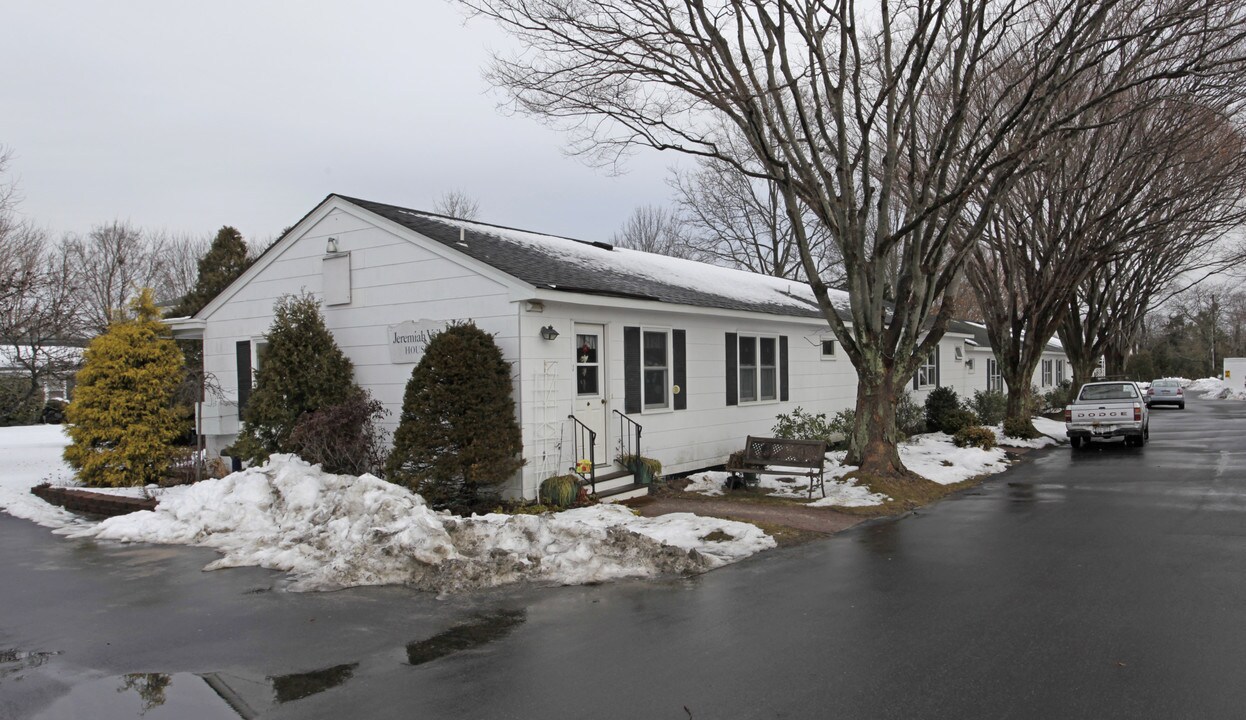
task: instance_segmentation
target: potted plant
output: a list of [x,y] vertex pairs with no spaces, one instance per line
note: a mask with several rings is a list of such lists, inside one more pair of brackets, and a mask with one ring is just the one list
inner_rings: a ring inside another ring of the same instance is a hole
[[632,473],[639,484],[650,484],[660,478],[662,466],[661,462],[653,458],[632,454],[619,457],[618,462]]

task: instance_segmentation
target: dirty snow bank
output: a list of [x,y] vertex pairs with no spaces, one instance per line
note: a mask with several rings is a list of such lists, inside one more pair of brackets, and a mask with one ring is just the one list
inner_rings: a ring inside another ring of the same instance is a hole
[[1187,393],[1200,393],[1203,399],[1223,399],[1246,400],[1246,389],[1240,390],[1235,390],[1233,385],[1226,382],[1222,378],[1210,377],[1189,382],[1186,386]]
[[520,581],[574,584],[663,574],[700,572],[774,546],[774,540],[753,525],[685,514],[639,519],[626,507],[604,505],[538,516],[492,514],[465,518],[432,511],[419,495],[373,476],[332,475],[293,456],[275,454],[267,464],[218,479],[166,490],[157,509],[111,518],[90,527],[71,527],[58,531],[70,536],[122,541],[201,545],[217,549],[223,556],[204,569],[253,565],[290,572],[295,590],[324,590],[351,586],[401,583],[428,590],[449,592],[489,587]]
[[1026,448],[1043,448],[1067,442],[1067,432],[1064,422],[1035,415],[1032,419],[1035,429],[1042,433],[1040,437],[1032,439],[1011,438],[1005,435],[1002,424],[991,427],[996,437],[997,442],[1000,446]]

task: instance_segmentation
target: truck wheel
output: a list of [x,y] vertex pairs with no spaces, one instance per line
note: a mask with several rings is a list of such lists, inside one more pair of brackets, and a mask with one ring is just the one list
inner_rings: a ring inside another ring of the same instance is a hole
[[1178,409],[1180,410],[1184,410],[1185,406],[1185,404],[1183,400],[1180,404],[1179,402]]
[[1085,439],[1079,436],[1071,437],[1070,443],[1073,450],[1079,450],[1083,448],[1085,444]]

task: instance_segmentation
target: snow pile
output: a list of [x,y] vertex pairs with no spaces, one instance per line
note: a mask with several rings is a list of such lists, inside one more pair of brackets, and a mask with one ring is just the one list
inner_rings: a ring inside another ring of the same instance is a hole
[[675,573],[695,573],[737,560],[774,545],[774,540],[750,524],[679,514],[650,519],[636,517],[628,508],[605,505],[540,516],[494,514],[465,518],[434,512],[419,495],[373,476],[332,475],[293,456],[275,454],[267,464],[222,478],[166,490],[157,509],[111,518],[93,526],[65,528],[63,534],[119,541],[201,545],[217,549],[223,556],[204,569],[253,565],[289,572],[295,579],[293,590],[322,590],[352,586],[402,583],[430,591],[451,592],[525,581],[574,584]]
[[1186,386],[1187,393],[1201,393],[1201,397],[1205,399],[1227,399],[1246,400],[1246,389],[1238,391],[1231,385],[1220,378],[1210,377],[1189,382]]
[[945,485],[959,482],[981,475],[999,473],[1008,467],[1006,452],[1001,448],[986,450],[974,447],[958,448],[952,441],[951,436],[941,432],[914,436],[899,446],[901,460],[905,467],[934,482]]
[[1067,430],[1063,422],[1037,416],[1032,418],[1033,426],[1043,435],[1037,438],[1031,439],[1012,438],[1005,435],[1002,424],[990,428],[995,434],[997,442],[1000,446],[1026,448],[1042,448],[1056,445],[1067,441]]

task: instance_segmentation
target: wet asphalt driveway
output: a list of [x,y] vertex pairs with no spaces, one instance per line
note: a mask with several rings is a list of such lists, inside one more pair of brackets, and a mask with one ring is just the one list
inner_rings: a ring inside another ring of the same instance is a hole
[[591,718],[1246,718],[1246,402],[1194,401],[1184,410],[1155,410],[1150,444],[1140,452],[1114,445],[1074,454],[1066,447],[1045,451],[982,487],[898,520],[863,524],[828,540],[772,552],[693,579],[569,588],[519,589],[441,600],[395,587],[322,594],[288,594],[280,575],[252,568],[200,573],[212,551],[65,540],[29,523],[0,515],[0,718]]

